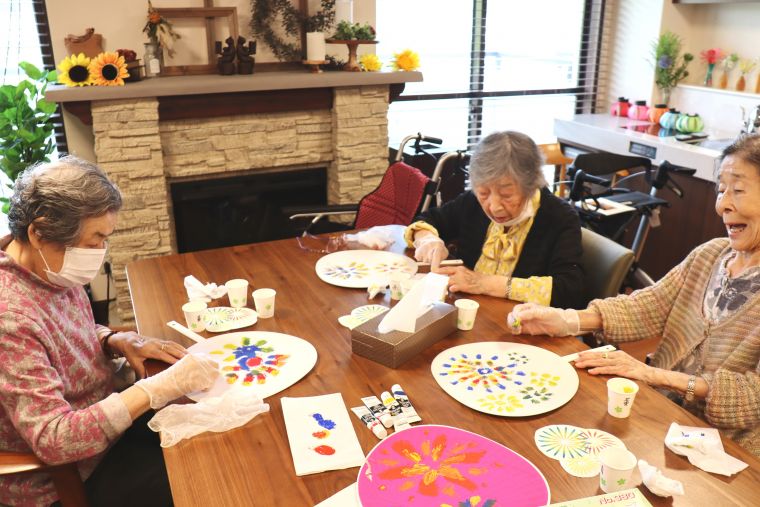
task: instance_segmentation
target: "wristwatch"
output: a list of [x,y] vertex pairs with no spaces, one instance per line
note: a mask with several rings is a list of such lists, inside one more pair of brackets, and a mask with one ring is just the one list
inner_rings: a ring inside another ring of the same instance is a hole
[[691,375],[688,380],[687,386],[684,398],[685,402],[692,402],[694,399],[694,392],[696,384],[696,379],[697,379],[695,375]]

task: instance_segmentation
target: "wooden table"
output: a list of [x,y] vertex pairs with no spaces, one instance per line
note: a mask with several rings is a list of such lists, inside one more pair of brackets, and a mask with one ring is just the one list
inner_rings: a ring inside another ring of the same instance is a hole
[[[206,433],[164,450],[175,503],[179,506],[273,506],[277,505],[308,506],[320,502],[356,480],[357,468],[296,477],[280,404],[280,396],[310,396],[340,392],[348,407],[360,405],[360,397],[383,392],[396,382],[403,386],[425,423],[448,425],[472,431],[499,442],[528,458],[543,472],[549,484],[553,502],[601,494],[597,478],[575,478],[566,473],[558,462],[539,453],[532,438],[536,429],[549,424],[569,424],[581,427],[602,429],[618,436],[635,455],[662,469],[667,476],[682,481],[687,495],[665,500],[640,487],[654,505],[722,506],[756,504],[760,474],[760,462],[731,441],[723,440],[728,453],[750,463],[750,468],[730,478],[706,473],[664,447],[663,439],[671,422],[699,427],[708,425],[642,383],[630,419],[615,419],[606,414],[606,377],[594,377],[581,370],[579,391],[569,403],[556,410],[536,417],[504,418],[477,412],[458,403],[442,391],[431,375],[430,362],[439,352],[456,345],[472,342],[504,340],[537,345],[562,355],[587,348],[578,340],[570,338],[514,337],[505,331],[505,316],[514,304],[490,297],[475,297],[481,304],[473,331],[456,332],[395,370],[351,353],[350,332],[338,324],[337,318],[368,302],[365,290],[339,288],[320,281],[313,268],[320,255],[301,250],[294,238],[286,240],[142,260],[126,267],[139,333],[174,340],[188,346],[193,343],[164,325],[171,320],[183,321],[181,305],[187,300],[182,279],[188,274],[220,284],[231,278],[247,278],[256,288],[269,287],[277,289],[275,318],[260,320],[252,329],[296,335],[311,342],[320,354],[316,366],[303,380],[267,400],[272,409],[243,427],[221,434]],[[353,425],[366,454],[379,441],[352,415]],[[372,302],[390,303],[386,297]],[[226,297],[217,304],[227,305]]]

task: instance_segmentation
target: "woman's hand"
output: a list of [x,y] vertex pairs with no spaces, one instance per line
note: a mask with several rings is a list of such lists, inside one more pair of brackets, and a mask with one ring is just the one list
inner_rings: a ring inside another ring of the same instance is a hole
[[428,231],[416,231],[415,238],[413,244],[415,248],[414,256],[417,261],[426,262],[431,264],[431,271],[438,269],[440,262],[448,257],[449,253],[445,245],[444,241],[434,234]]
[[487,275],[473,271],[461,266],[456,267],[440,267],[433,271],[440,274],[449,276],[449,290],[452,292],[463,292],[471,294],[483,294],[496,295],[491,293],[491,281],[492,275]]
[[508,328],[512,334],[521,334],[559,336],[577,335],[580,331],[580,321],[578,311],[570,309],[561,309],[543,306],[533,303],[517,304],[507,318]]
[[152,376],[138,381],[135,385],[143,390],[148,395],[150,407],[154,409],[159,409],[171,401],[191,392],[209,389],[220,374],[218,364],[207,355],[200,354],[196,355],[186,354],[184,358],[169,368]]
[[578,359],[574,362],[577,368],[588,368],[588,373],[595,375],[610,375],[624,377],[645,382],[652,385],[656,368],[647,365],[631,356],[623,351],[618,350],[610,352],[597,352],[587,351],[579,353]]
[[117,333],[111,336],[108,341],[108,346],[125,357],[139,378],[146,378],[146,373],[144,363],[146,359],[156,359],[171,364],[175,363],[187,354],[186,349],[180,345],[170,340],[161,340],[143,337],[132,331]]

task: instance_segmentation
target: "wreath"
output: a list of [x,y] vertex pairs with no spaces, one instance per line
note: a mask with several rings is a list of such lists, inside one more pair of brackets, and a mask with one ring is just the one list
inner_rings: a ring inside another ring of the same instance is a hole
[[[324,31],[334,23],[335,9],[335,0],[321,0],[321,9],[312,16],[305,16],[288,0],[251,0],[252,15],[250,26],[253,34],[264,41],[271,49],[275,57],[281,61],[300,61],[302,57],[302,49],[300,45],[300,35],[303,30],[314,31]],[[278,17],[284,30],[286,37],[282,37],[274,32],[273,28]],[[287,39],[296,37],[297,42],[292,42]]]

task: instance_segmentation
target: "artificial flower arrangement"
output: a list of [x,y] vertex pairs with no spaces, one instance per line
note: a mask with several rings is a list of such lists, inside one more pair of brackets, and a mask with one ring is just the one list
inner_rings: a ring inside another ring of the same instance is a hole
[[736,91],[744,91],[746,87],[746,76],[754,70],[758,63],[756,59],[742,59],[738,62],[738,66],[740,71],[740,76],[737,82],[736,87]]
[[723,72],[721,78],[719,85],[720,89],[726,89],[728,86],[728,77],[730,73],[736,66],[740,58],[737,53],[731,53],[723,58],[720,62],[720,66]]
[[712,86],[712,76],[715,65],[723,61],[726,55],[722,49],[718,48],[711,48],[700,52],[700,57],[707,65],[707,71],[704,82],[704,86]]
[[[409,49],[407,49],[399,53],[394,53],[393,58],[389,65],[396,71],[413,71],[418,69],[420,66],[419,54]],[[375,72],[380,71],[383,65],[379,57],[375,54],[365,54],[359,57],[359,62],[363,71]]]
[[129,75],[124,57],[115,52],[104,52],[91,59],[82,54],[67,56],[58,66],[58,82],[70,87],[91,85],[100,86],[124,86],[124,81]]
[[151,43],[156,44],[162,48],[166,49],[170,57],[174,56],[175,52],[173,48],[173,41],[181,38],[181,36],[175,32],[171,23],[160,15],[159,11],[152,6],[152,2],[148,0],[148,10],[147,21],[142,31],[149,37]]
[[679,36],[670,31],[666,31],[659,36],[658,39],[652,42],[652,56],[654,60],[655,70],[655,82],[661,93],[663,103],[667,103],[672,89],[682,80],[688,76],[687,66],[694,58],[692,54],[687,52],[681,56],[682,42]]
[[334,34],[330,38],[336,40],[363,40],[370,41],[375,40],[376,36],[375,29],[370,24],[366,23],[362,25],[358,23],[353,24],[347,21],[342,21],[338,23]]

